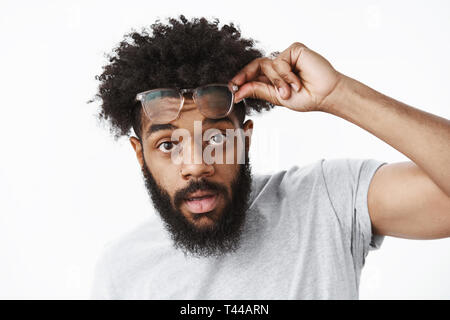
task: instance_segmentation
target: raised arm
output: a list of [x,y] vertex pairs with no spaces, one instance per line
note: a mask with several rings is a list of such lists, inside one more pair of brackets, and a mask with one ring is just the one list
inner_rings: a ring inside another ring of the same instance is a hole
[[255,60],[241,70],[231,81],[240,87],[236,94],[237,99],[252,97],[264,99],[277,105],[284,106],[296,111],[318,111],[330,113],[353,123],[373,134],[407,156],[411,161],[384,165],[376,172],[369,189],[368,204],[374,232],[380,234],[407,238],[424,239],[450,237],[450,121],[407,105],[386,96],[351,78],[336,71],[326,59],[300,43],[295,43],[273,59],[263,58]]

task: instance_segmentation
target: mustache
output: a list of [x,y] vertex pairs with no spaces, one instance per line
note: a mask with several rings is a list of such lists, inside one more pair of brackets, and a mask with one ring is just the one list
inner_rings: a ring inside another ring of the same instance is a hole
[[223,194],[227,199],[227,188],[222,184],[215,182],[209,181],[205,179],[199,180],[190,182],[189,185],[182,189],[177,191],[174,196],[174,204],[176,208],[179,208],[187,196],[189,194],[198,191],[206,191],[206,190],[215,192],[219,194]]

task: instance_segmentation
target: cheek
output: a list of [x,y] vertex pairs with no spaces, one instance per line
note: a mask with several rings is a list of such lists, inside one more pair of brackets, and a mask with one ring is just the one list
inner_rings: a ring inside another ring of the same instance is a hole
[[231,186],[232,182],[236,177],[238,173],[238,165],[236,164],[230,164],[228,165],[216,165],[215,167],[215,171],[216,175],[218,178],[219,182],[227,186],[229,194],[230,196],[232,193]]
[[217,172],[227,181],[231,181],[234,177],[236,174],[237,168],[237,164],[236,164],[232,163],[234,164],[218,165]]
[[168,192],[170,196],[173,196],[179,179],[179,167],[171,162],[169,156],[168,160],[162,157],[157,157],[150,155],[146,160],[147,166],[152,174],[157,183]]

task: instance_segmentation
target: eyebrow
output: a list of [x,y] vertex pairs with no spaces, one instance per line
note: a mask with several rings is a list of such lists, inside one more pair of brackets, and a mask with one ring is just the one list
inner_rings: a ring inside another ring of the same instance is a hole
[[[147,138],[154,133],[164,130],[174,130],[179,128],[169,123],[167,124],[154,124],[150,126],[146,133]],[[225,118],[214,119],[206,118],[202,121],[202,125],[210,125],[215,124],[219,122],[227,122],[233,125],[235,124],[232,121],[229,117],[225,117]]]
[[150,126],[146,133],[146,136],[147,138],[152,134],[159,131],[166,130],[173,130],[179,128],[169,123],[167,124],[154,124]]
[[215,124],[219,122],[223,122],[224,121],[230,123],[232,125],[234,125],[233,121],[228,117],[223,117],[225,118],[213,119],[207,118],[202,121],[203,126],[204,125],[211,124]]

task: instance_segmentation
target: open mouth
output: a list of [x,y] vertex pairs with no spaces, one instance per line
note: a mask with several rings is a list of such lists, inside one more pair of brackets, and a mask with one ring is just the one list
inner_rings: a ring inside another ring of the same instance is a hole
[[193,213],[203,213],[208,212],[214,210],[217,205],[218,194],[214,192],[210,191],[198,191],[188,195],[185,199],[185,203],[189,211]]

